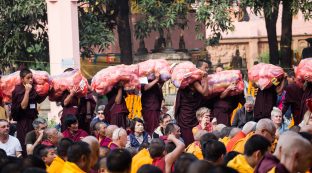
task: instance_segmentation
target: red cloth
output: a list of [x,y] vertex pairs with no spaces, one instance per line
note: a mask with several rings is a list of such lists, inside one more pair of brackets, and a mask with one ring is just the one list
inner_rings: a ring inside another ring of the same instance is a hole
[[43,140],[41,143],[41,144],[47,146],[48,147],[55,146],[48,140]]
[[110,142],[108,146],[109,149],[112,150],[120,148],[118,145],[112,142]]
[[88,133],[81,129],[78,129],[78,130],[75,134],[71,134],[69,130],[67,129],[63,132],[63,136],[66,138],[69,138],[73,140],[75,142],[79,141],[83,138],[89,135],[88,134]]
[[304,115],[308,109],[306,104],[306,100],[312,98],[312,83],[309,82],[307,85],[305,90],[301,99],[300,115],[300,121],[301,119],[300,123],[301,122],[304,116]]
[[237,134],[231,139],[230,140],[227,144],[226,147],[227,152],[228,152],[232,151],[233,147],[236,143],[237,141],[245,137],[247,135],[245,134],[241,131]]
[[310,112],[311,111],[312,113],[312,98],[306,100],[306,105]]
[[153,159],[152,165],[157,167],[161,170],[162,170],[163,173],[167,172],[165,170],[166,167],[165,158],[164,156],[162,157],[158,157]]
[[301,88],[295,84],[290,84],[285,87],[286,94],[285,95],[285,99],[283,102],[283,107],[282,111],[283,115],[285,114],[289,107],[290,105],[291,109],[291,113],[292,112],[295,124],[295,125],[299,125],[297,124],[301,123],[300,110],[300,104],[303,93],[303,92],[302,88]]
[[104,147],[108,147],[108,145],[113,141],[109,138],[107,137],[105,138],[100,141],[100,146]]

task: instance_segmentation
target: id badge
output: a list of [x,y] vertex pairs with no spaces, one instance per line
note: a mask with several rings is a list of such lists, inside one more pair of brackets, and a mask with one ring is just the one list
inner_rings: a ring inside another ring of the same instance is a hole
[[30,104],[30,109],[35,109],[36,108],[36,104]]

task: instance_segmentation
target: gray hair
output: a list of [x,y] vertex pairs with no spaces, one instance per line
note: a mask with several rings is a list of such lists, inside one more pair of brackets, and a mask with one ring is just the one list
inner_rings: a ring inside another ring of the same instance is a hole
[[118,140],[120,136],[122,136],[124,134],[128,135],[127,134],[126,130],[122,129],[124,128],[118,128],[116,129],[115,129],[112,136],[112,140]]
[[254,97],[252,96],[246,96],[245,99],[246,103],[245,101],[245,104],[250,104],[254,105],[255,101]]
[[105,107],[105,105],[100,105],[97,107],[97,111],[104,111]]
[[33,128],[36,129],[38,128],[39,124],[42,124],[47,125],[47,123],[46,119],[39,117],[35,119],[32,124]]
[[271,112],[271,120],[274,116],[278,115],[282,115],[282,111],[278,108],[277,107],[273,107],[273,110]]

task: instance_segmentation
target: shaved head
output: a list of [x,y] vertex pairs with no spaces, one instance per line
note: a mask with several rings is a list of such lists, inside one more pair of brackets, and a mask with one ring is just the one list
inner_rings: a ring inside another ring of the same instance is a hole
[[99,151],[100,145],[97,139],[93,136],[88,136],[84,138],[81,140],[89,144],[89,147],[91,151],[91,155],[90,162],[92,168],[96,163],[97,163],[99,155]]
[[233,138],[236,134],[240,132],[242,130],[239,128],[234,128],[230,131],[229,136],[229,138]]
[[114,130],[115,130],[119,127],[115,125],[110,125],[106,128],[105,133],[108,138],[112,138],[112,137]]
[[273,142],[275,138],[276,128],[272,120],[271,120],[267,118],[259,120],[256,126],[256,130],[255,133],[261,135],[265,137],[270,141]]
[[275,150],[274,155],[279,158],[282,164],[287,168],[289,172],[306,172],[309,168],[311,164],[312,154],[311,152],[306,152],[312,150],[312,146],[310,142],[297,133],[291,131],[287,131],[282,134],[279,139]]
[[244,126],[243,125],[242,132],[247,135],[248,134],[256,129],[256,127],[257,123],[253,121],[251,121],[247,122]]

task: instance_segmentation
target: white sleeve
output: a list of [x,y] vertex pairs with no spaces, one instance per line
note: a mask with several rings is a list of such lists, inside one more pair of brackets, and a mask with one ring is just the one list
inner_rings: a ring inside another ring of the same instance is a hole
[[15,143],[14,141],[15,149],[17,152],[21,152],[22,150],[21,144],[20,143],[18,139],[16,137],[15,139]]

